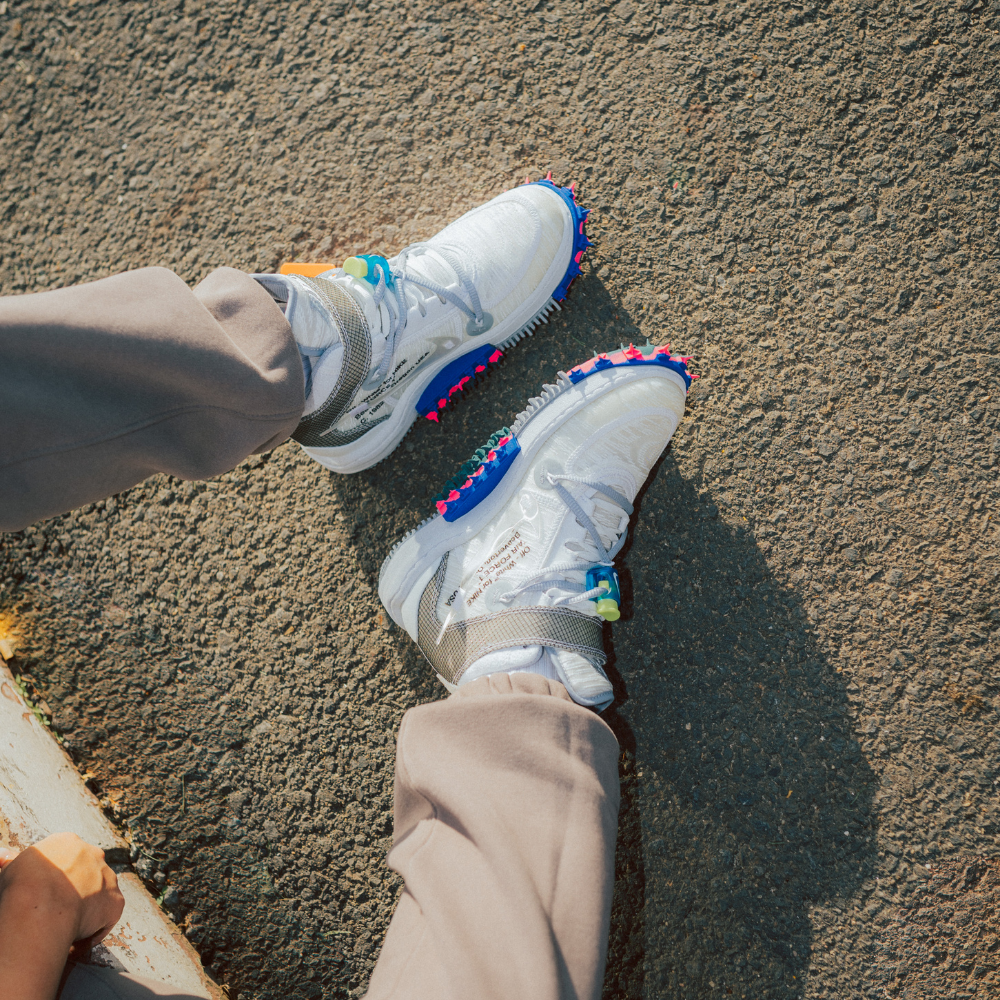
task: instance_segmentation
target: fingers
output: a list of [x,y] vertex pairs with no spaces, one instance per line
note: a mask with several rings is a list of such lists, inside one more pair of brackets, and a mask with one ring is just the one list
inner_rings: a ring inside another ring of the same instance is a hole
[[21,859],[31,856],[48,864],[35,864],[34,878],[47,879],[54,891],[68,896],[71,901],[75,923],[75,939],[80,941],[100,935],[96,940],[101,940],[117,922],[124,908],[124,899],[118,885],[117,875],[105,862],[104,851],[71,833],[61,833],[47,837],[25,852]]
[[112,884],[107,885],[102,895],[101,905],[103,909],[104,924],[91,934],[76,941],[70,949],[70,959],[81,962],[87,962],[92,948],[103,941],[118,923],[124,910],[125,904],[125,899],[118,886],[116,874],[109,869]]
[[105,938],[121,917],[125,903],[124,897],[119,887],[117,874],[104,862],[104,851],[88,844],[89,862],[93,867],[93,872],[100,880],[100,887],[92,886],[91,891],[83,900],[84,907],[80,924],[80,937],[88,939],[92,946]]
[[124,896],[120,890],[116,873],[105,865],[104,870],[105,882],[101,897],[101,917],[103,925],[93,932],[89,942],[91,946],[103,940],[118,922],[123,912],[125,904]]

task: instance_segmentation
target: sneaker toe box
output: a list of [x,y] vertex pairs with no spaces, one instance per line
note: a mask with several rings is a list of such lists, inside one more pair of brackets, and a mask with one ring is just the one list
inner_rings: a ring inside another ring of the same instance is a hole
[[568,268],[572,247],[572,221],[569,210],[558,194],[539,185],[525,185],[507,192],[468,213],[430,240],[430,244],[450,247],[461,256],[477,289],[484,308],[491,309],[513,293],[516,297],[531,294],[551,271]]

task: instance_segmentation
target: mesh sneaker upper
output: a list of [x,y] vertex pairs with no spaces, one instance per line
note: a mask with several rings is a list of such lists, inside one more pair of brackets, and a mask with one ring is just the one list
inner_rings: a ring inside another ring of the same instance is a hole
[[[631,381],[589,403],[547,439],[535,456],[520,485],[499,513],[470,540],[450,553],[437,612],[440,618],[457,621],[511,607],[554,604],[564,594],[557,585],[543,592],[529,591],[510,600],[507,595],[535,577],[545,578],[549,567],[597,560],[597,552],[589,534],[546,479],[546,473],[552,472],[604,483],[632,501],[675,430],[684,412],[684,392],[672,381],[660,377]],[[627,529],[628,514],[601,492],[570,482],[568,488],[596,528],[606,549]],[[573,583],[584,584],[584,571],[573,571],[561,575]],[[598,614],[590,601],[572,605],[580,613]]]
[[525,284],[533,288],[540,282],[561,244],[565,225],[566,212],[558,197],[546,188],[536,185],[525,185],[509,191],[465,214],[427,242],[430,247],[451,247],[461,255],[469,274],[476,286],[484,307],[493,313],[495,321],[500,321],[519,300],[518,289]]
[[[570,260],[573,243],[573,223],[563,198],[548,186],[524,184],[467,213],[425,243],[416,244],[388,261],[391,268],[404,274],[394,282],[400,289],[405,318],[395,291],[380,292],[372,284],[336,268],[313,279],[287,278],[298,290],[299,303],[288,315],[298,341],[308,347],[324,339],[316,310],[322,308],[315,291],[317,284],[332,283],[351,296],[363,313],[370,331],[372,378],[358,389],[350,408],[324,430],[333,446],[356,439],[391,415],[409,388],[427,370],[481,344],[502,342],[516,333],[546,305]],[[342,346],[337,336],[311,366],[310,395],[304,410],[307,416],[322,406],[340,375]],[[470,317],[452,302],[422,285],[423,281],[444,290],[471,307],[477,304],[489,316],[482,333],[469,332]],[[379,369],[387,345],[393,342],[393,353],[380,380]]]
[[527,670],[561,681],[577,703],[603,709],[614,697],[605,671],[604,623],[619,618],[621,596],[613,561],[625,542],[634,499],[682,419],[690,379],[684,359],[671,357],[668,348],[647,345],[593,358],[543,388],[511,425],[495,433],[459,470],[435,499],[438,514],[399,542],[382,566],[378,595],[394,620],[408,631],[448,689],[493,672]]

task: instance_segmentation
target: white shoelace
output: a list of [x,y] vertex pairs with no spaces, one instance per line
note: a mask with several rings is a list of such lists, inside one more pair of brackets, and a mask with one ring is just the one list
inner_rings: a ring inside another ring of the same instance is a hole
[[[378,367],[365,383],[367,388],[375,388],[384,380],[390,368],[398,337],[406,327],[408,308],[405,296],[405,284],[416,286],[452,304],[472,320],[475,327],[482,327],[481,333],[489,328],[475,285],[466,274],[458,257],[450,248],[422,243],[415,243],[404,249],[398,256],[396,264],[390,268],[392,278],[394,297],[387,298],[388,285],[382,267],[377,264],[378,280],[373,291],[376,307],[385,300],[391,320],[383,355]],[[469,300],[468,305],[455,293],[425,278],[408,273],[405,266],[408,257],[413,250],[423,250],[437,255],[453,271]],[[425,313],[422,300],[413,297],[421,312]]]
[[[544,592],[554,588],[569,592],[553,600],[551,606],[576,604],[595,599],[607,592],[599,586],[588,590],[584,584],[567,579],[564,574],[584,572],[597,566],[612,567],[614,558],[625,544],[629,517],[634,511],[633,505],[621,494],[606,484],[564,474],[550,472],[545,476],[562,501],[589,535],[596,549],[597,558],[586,561],[568,561],[548,566],[517,588],[499,596],[498,601],[508,604],[523,594],[531,592]],[[619,520],[618,537],[610,549],[606,548],[597,529],[580,504],[560,480],[582,485],[602,494],[625,513]],[[584,549],[580,544],[571,540],[565,547]]]

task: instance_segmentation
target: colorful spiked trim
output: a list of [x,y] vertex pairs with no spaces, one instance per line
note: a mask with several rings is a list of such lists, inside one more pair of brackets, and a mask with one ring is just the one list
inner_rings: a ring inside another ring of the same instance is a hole
[[686,388],[690,388],[692,381],[700,376],[689,374],[687,364],[691,357],[671,357],[670,352],[670,345],[658,346],[647,343],[643,348],[637,348],[631,344],[626,349],[623,344],[621,351],[601,354],[573,368],[567,373],[571,382],[575,384],[595,372],[615,367],[642,365],[657,365],[668,368],[678,373],[684,379]]
[[437,422],[439,412],[445,409],[452,396],[460,392],[480,375],[486,372],[489,365],[498,363],[504,353],[492,344],[484,344],[474,350],[463,355],[447,365],[434,377],[422,394],[415,407],[418,413],[430,420]]
[[550,171],[545,178],[534,182],[526,179],[525,184],[533,183],[548,187],[559,195],[567,205],[573,218],[574,240],[571,259],[567,270],[551,297],[558,302],[566,298],[571,281],[581,273],[581,261],[586,250],[594,244],[586,236],[585,225],[590,210],[581,208],[575,201],[575,182],[564,188],[555,185]]
[[438,512],[447,521],[452,522],[474,508],[493,491],[520,451],[520,444],[506,426],[491,436],[486,445],[478,449],[469,461],[464,463],[455,477],[447,483],[443,491],[434,498]]

